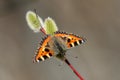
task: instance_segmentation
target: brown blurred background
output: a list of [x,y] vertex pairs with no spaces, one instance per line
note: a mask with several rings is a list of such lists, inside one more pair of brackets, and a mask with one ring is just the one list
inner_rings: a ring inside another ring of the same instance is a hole
[[[39,33],[37,34],[30,30],[26,23],[25,16],[26,12],[29,10],[37,9],[37,11],[38,15],[42,17],[44,19],[48,17],[49,16],[53,18],[56,22],[59,28],[59,30],[62,30],[67,32],[71,32],[87,38],[87,42],[84,44],[78,47],[72,49],[67,52],[67,56],[69,60],[73,65],[81,74],[84,78],[86,80],[120,80],[120,25],[120,1],[118,0],[0,0],[0,80],[80,80],[74,74],[69,67],[65,64],[64,63],[60,66],[61,62],[53,58],[37,64],[32,63],[32,58],[34,55],[34,53],[37,48],[38,44],[41,40],[42,35]],[[78,57],[77,59],[74,57]]]

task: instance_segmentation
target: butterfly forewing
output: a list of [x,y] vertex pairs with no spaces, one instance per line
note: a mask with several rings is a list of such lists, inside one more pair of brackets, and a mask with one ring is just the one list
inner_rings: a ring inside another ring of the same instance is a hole
[[73,34],[69,34],[64,32],[56,32],[55,36],[63,37],[61,38],[64,39],[66,42],[68,48],[74,47],[81,44],[85,42],[85,39],[81,37],[77,36]]

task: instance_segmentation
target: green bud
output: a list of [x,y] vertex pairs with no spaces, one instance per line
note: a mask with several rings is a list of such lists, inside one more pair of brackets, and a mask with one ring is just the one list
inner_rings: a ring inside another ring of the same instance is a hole
[[28,11],[26,14],[26,19],[27,23],[30,28],[31,29],[35,32],[40,32],[40,28],[43,27],[43,22],[41,18],[35,13],[31,11]]
[[44,26],[46,33],[47,34],[54,35],[54,32],[58,31],[58,29],[55,22],[52,18],[48,17],[49,18],[45,19],[44,25],[46,26]]

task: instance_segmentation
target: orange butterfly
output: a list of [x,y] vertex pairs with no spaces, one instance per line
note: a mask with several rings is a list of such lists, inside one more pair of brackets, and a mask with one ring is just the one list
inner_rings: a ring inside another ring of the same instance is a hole
[[57,31],[53,36],[51,35],[47,35],[43,40],[42,42],[41,40],[40,46],[36,52],[36,53],[35,57],[34,62],[44,61],[46,59],[52,57],[50,56],[55,56],[62,60],[66,59],[65,58],[65,54],[67,50],[71,48],[79,45],[85,42],[86,39],[85,39],[82,37],[77,36],[73,34],[69,34],[65,32],[63,32]]

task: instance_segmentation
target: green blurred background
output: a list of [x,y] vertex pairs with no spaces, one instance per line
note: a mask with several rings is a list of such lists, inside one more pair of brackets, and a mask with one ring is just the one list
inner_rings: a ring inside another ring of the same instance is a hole
[[[87,38],[87,42],[79,47],[73,48],[67,52],[67,57],[69,60],[73,65],[81,74],[84,78],[86,80],[120,80],[120,1],[118,0],[0,0],[0,80],[79,80],[76,76],[66,64],[64,63],[63,62],[61,66],[58,66],[62,63],[54,58],[52,58],[38,64],[36,64],[32,63],[32,58],[34,55],[34,53],[37,48],[38,44],[41,40],[42,35],[39,33],[37,34],[30,30],[26,23],[25,16],[26,12],[29,10],[37,9],[37,11],[38,15],[42,17],[44,19],[48,17],[49,16],[53,18],[56,22],[59,29],[60,30],[72,33],[74,33]],[[79,58],[74,58],[77,56]]]

